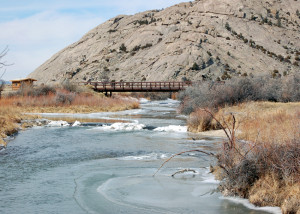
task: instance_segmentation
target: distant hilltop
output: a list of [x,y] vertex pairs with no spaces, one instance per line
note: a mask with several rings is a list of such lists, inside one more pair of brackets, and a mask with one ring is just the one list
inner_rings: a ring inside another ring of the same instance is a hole
[[200,80],[204,79],[223,80],[237,76],[255,76],[264,74],[276,77],[300,71],[300,11],[300,1],[294,0],[271,0],[267,1],[259,0],[198,0],[193,2],[178,4],[163,10],[153,10],[131,15],[121,15],[111,19],[91,30],[78,41],[57,53],[28,76],[37,79],[38,83],[55,84],[68,80],[76,82],[109,80],[120,81],[163,81]]

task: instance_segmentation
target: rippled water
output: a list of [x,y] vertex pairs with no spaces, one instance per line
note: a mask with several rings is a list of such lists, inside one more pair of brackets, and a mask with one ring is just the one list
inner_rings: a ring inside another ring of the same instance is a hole
[[[223,198],[220,193],[216,192],[217,183],[208,172],[208,165],[214,161],[203,154],[192,153],[180,156],[167,163],[155,177],[152,176],[165,159],[176,153],[201,147],[208,151],[215,151],[218,146],[219,139],[213,138],[205,138],[187,133],[186,130],[184,117],[176,114],[177,102],[170,100],[157,102],[150,102],[142,104],[142,109],[115,113],[81,114],[74,115],[64,114],[49,114],[43,116],[60,118],[69,117],[97,119],[117,120],[117,123],[100,126],[81,126],[47,127],[33,128],[20,133],[14,140],[10,142],[6,150],[0,152],[0,213],[113,213],[256,213],[264,213],[264,211],[250,206],[246,207],[244,201],[237,199]],[[196,173],[177,174],[173,178],[171,175],[180,169],[194,169]],[[118,123],[123,120],[127,123]],[[196,138],[195,142],[192,138]]]

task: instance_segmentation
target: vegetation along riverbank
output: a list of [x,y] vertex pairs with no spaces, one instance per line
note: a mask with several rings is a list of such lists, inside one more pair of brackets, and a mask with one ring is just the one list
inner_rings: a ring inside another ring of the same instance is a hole
[[[29,115],[23,113],[81,113],[104,112],[110,111],[111,112],[139,108],[139,100],[128,97],[117,96],[117,97],[108,98],[100,94],[95,93],[89,89],[78,87],[70,84],[66,84],[59,88],[58,87],[42,86],[31,88],[22,88],[18,91],[7,94],[0,99],[0,145],[5,146],[6,144],[3,138],[10,136],[18,132],[19,129],[29,127],[34,123],[33,119],[37,119],[39,116]],[[24,123],[20,126],[21,122],[26,120],[27,121],[33,120],[32,124],[28,123]]]
[[219,188],[224,195],[231,196],[237,196],[249,199],[252,204],[259,206],[280,206],[283,213],[300,213],[300,88],[300,75],[277,79],[264,77],[256,78],[230,79],[223,84],[207,82],[189,89],[179,95],[182,102],[180,111],[189,115],[188,124],[189,131],[196,132],[222,128],[227,132],[228,136],[217,156],[218,164],[212,169],[217,179],[221,180]]

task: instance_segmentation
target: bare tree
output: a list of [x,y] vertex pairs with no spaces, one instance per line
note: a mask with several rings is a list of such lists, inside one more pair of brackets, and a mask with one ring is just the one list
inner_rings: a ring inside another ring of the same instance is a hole
[[[3,49],[0,53],[0,70],[1,72],[4,68],[5,67],[12,65],[10,64],[9,64],[5,61],[3,61],[4,56],[5,57],[9,50],[8,47],[5,47],[4,50]],[[0,72],[0,100],[1,98],[1,94],[4,89],[5,83],[6,82],[2,79],[6,71],[5,69],[2,73],[2,75]]]

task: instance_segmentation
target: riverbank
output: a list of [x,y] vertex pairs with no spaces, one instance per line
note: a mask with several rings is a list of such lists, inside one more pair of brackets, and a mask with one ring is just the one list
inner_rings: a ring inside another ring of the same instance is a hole
[[[29,96],[27,95],[23,96],[17,95],[9,97],[5,97],[0,100],[0,146],[5,148],[6,142],[2,139],[17,133],[18,130],[30,127],[34,125],[34,119],[40,118],[33,113],[83,113],[106,112],[113,112],[139,108],[139,102],[136,98],[117,96],[112,98],[108,98],[97,94],[87,93],[73,93],[73,92],[61,90],[55,93],[48,93],[44,95],[36,96]],[[33,122],[20,123],[24,120]],[[23,113],[31,113],[34,115],[25,114]]]
[[28,120],[37,119],[38,117],[39,116],[28,115],[22,114],[18,109],[14,108],[11,106],[6,106],[0,105],[0,147],[5,147],[6,143],[3,139],[7,137],[16,134],[22,127],[18,124],[20,124],[22,120]]
[[[250,202],[257,206],[276,206],[281,207],[283,213],[300,213],[300,103],[247,102],[239,104],[235,106],[220,108],[217,112],[213,114],[216,119],[220,121],[221,125],[227,129],[230,137],[224,144],[223,148],[218,155],[218,165],[216,173],[221,181],[220,189],[224,195],[248,198]],[[199,109],[191,114],[188,123],[188,127],[189,131],[198,132],[204,130],[216,129],[221,127],[207,113]],[[236,119],[234,127],[232,113]]]

